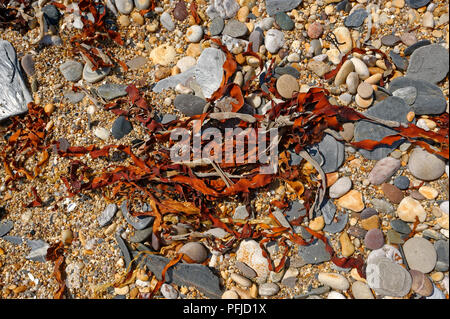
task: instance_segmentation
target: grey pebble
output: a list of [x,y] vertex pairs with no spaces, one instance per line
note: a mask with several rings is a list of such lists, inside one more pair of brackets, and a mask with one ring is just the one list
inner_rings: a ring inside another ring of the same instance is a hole
[[131,215],[128,210],[127,205],[127,200],[124,200],[121,205],[121,210],[127,222],[137,230],[141,230],[146,228],[153,222],[154,218],[153,216],[146,216],[142,217],[142,216],[137,217],[131,216]]
[[298,6],[302,3],[302,0],[266,0],[265,2],[267,14],[271,16],[272,16],[279,12],[286,12],[290,11]]
[[13,221],[7,220],[3,220],[0,224],[0,237],[2,237],[6,235],[13,227]]
[[411,55],[414,51],[421,47],[426,46],[431,44],[432,43],[428,40],[420,40],[406,48],[404,51],[404,55],[407,56]]
[[147,239],[152,235],[152,227],[148,227],[141,230],[137,230],[135,231],[133,236],[130,237],[130,241],[136,243],[144,242]]
[[445,78],[449,70],[449,51],[439,44],[431,44],[417,49],[412,53],[406,75],[406,77],[424,80],[434,83],[438,83]]
[[102,213],[97,219],[98,223],[99,223],[100,227],[103,227],[110,224],[115,215],[117,211],[117,205],[113,203],[112,204],[108,204],[106,208],[104,209]]
[[222,34],[227,35],[234,38],[238,38],[244,36],[248,31],[248,30],[247,26],[243,23],[237,20],[234,20],[234,19],[227,22],[222,32]]
[[165,12],[161,14],[160,19],[161,25],[169,31],[174,31],[175,29],[175,25],[171,16],[168,12]]
[[223,18],[219,17],[213,18],[210,24],[209,29],[211,36],[216,36],[221,34],[224,28],[225,24]]
[[97,88],[97,92],[99,96],[100,96],[106,100],[111,100],[115,98],[127,95],[127,93],[125,89],[127,88],[127,85],[118,84],[112,83],[106,83],[101,85]]
[[182,113],[187,116],[192,116],[196,115],[204,113],[203,112],[204,106],[205,106],[207,102],[203,99],[197,96],[189,94],[181,94],[177,95],[174,101],[174,106]]
[[358,9],[354,11],[348,16],[348,17],[344,19],[344,25],[347,27],[352,28],[356,28],[361,26],[366,18],[368,17],[368,12],[364,9]]
[[438,240],[434,243],[434,247],[436,251],[437,255],[437,260],[435,268],[436,271],[446,272],[449,268],[449,241],[447,240]]
[[256,271],[255,271],[250,267],[246,264],[240,261],[236,261],[235,265],[242,274],[246,277],[252,279],[256,277],[257,275]]
[[331,259],[331,255],[329,253],[326,249],[325,243],[321,240],[316,240],[316,242],[310,245],[306,246],[298,246],[298,254],[302,259],[302,266],[308,264],[320,264]]
[[330,224],[326,224],[324,228],[323,227],[323,231],[334,234],[342,231],[346,226],[348,222],[349,214],[348,212],[340,211],[342,212],[338,212],[338,213]]
[[122,138],[128,134],[132,131],[132,127],[131,122],[130,122],[123,116],[119,116],[113,123],[111,130],[111,134],[118,140]]
[[65,62],[58,68],[64,77],[67,81],[76,82],[81,79],[82,74],[83,70],[83,65],[80,63],[76,61],[72,60],[69,60]]

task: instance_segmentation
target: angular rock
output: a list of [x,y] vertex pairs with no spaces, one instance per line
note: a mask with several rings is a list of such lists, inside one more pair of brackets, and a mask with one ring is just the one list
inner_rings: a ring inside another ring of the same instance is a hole
[[212,19],[218,16],[219,16],[224,19],[229,19],[234,17],[238,11],[240,7],[236,0],[211,0],[211,5],[207,8],[206,12],[208,16]]
[[98,87],[97,90],[98,95],[105,99],[106,100],[111,100],[115,98],[127,95],[127,93],[125,89],[127,88],[127,85],[118,84],[110,83],[105,83]]
[[27,240],[27,244],[31,249],[30,253],[26,256],[26,259],[34,261],[45,262],[46,258],[47,250],[50,246],[49,244],[42,240]]
[[270,16],[272,16],[279,12],[285,12],[290,11],[298,6],[302,3],[302,0],[267,0],[265,1],[267,14]]
[[151,237],[152,233],[152,227],[148,227],[141,230],[137,230],[135,231],[133,236],[130,237],[130,241],[136,243],[138,243],[143,242]]
[[207,102],[203,99],[197,96],[196,96],[189,94],[180,94],[175,98],[174,102],[174,106],[181,112],[185,115],[187,116],[191,116],[201,114],[203,113],[204,106],[205,106]]
[[114,122],[111,129],[111,132],[114,137],[114,138],[118,139],[118,140],[122,138],[132,131],[132,126],[130,122],[123,116],[119,116]]
[[306,246],[298,246],[298,255],[302,258],[301,265],[312,264],[320,264],[331,259],[331,255],[326,249],[325,243],[321,240],[316,240],[316,242],[310,245]]
[[345,212],[339,212],[335,217],[331,223],[326,225],[323,230],[324,231],[330,233],[336,233],[340,232],[344,229],[348,222],[349,214]]
[[130,214],[128,209],[127,206],[127,200],[124,200],[121,205],[121,210],[125,218],[130,225],[137,230],[141,230],[148,227],[153,222],[154,218],[153,216],[141,216],[135,217]]
[[348,16],[348,17],[344,19],[344,25],[347,27],[356,28],[361,26],[365,19],[368,15],[367,11],[364,9],[358,9],[354,11]]
[[13,227],[13,222],[9,220],[5,220],[0,223],[0,237],[2,237],[6,235]]

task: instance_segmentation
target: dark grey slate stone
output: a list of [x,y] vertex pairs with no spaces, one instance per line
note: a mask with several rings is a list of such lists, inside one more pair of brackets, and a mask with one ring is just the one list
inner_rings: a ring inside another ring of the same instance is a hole
[[112,135],[117,139],[121,139],[122,138],[131,132],[132,128],[132,126],[130,122],[123,116],[119,116],[114,122],[112,126],[111,131]]
[[161,123],[162,124],[166,124],[173,121],[178,119],[179,118],[175,115],[171,114],[165,114],[162,116]]
[[294,23],[292,19],[284,12],[279,12],[274,15],[275,20],[277,24],[282,30],[289,31],[294,29]]
[[26,259],[34,261],[42,262],[46,261],[45,257],[47,253],[47,249],[50,247],[49,244],[42,240],[27,240],[27,244],[30,249],[31,247],[31,251],[26,257]]
[[414,102],[411,106],[416,115],[423,115],[440,114],[444,112],[446,108],[446,101],[441,89],[436,85],[427,81],[418,79],[414,79],[407,77],[398,77],[393,80],[389,85],[389,90],[391,93],[401,88],[414,86],[417,90],[417,95]]
[[348,234],[352,236],[360,239],[364,239],[367,232],[366,230],[360,227],[356,226],[350,226],[347,231]]
[[340,232],[344,229],[347,224],[349,216],[349,214],[345,212],[338,212],[331,224],[325,226],[323,230],[324,231],[330,233],[336,233]]
[[314,159],[320,164],[325,173],[335,172],[342,164],[344,160],[345,156],[345,147],[342,142],[338,142],[335,138],[328,134],[325,134],[321,142],[307,149],[308,152],[311,156]]
[[143,242],[151,236],[152,232],[152,227],[150,227],[140,230],[136,230],[133,236],[130,237],[130,241],[136,243]]
[[54,25],[57,26],[61,17],[61,15],[58,9],[53,5],[47,5],[42,8],[42,11],[46,20],[50,25]]
[[216,36],[221,34],[225,26],[224,19],[219,16],[213,19],[212,20],[209,29],[211,36]]
[[301,226],[297,226],[296,233],[300,234],[300,235],[303,239],[307,241],[311,240],[312,236],[305,228],[306,227]]
[[409,234],[411,231],[411,229],[407,223],[399,219],[395,219],[390,221],[391,228],[398,232],[402,234]]
[[428,5],[428,3],[432,0],[406,0],[407,5],[410,7],[415,9]]
[[285,12],[290,11],[298,6],[302,3],[302,0],[266,0],[266,9],[268,16],[272,16],[279,12]]
[[23,238],[19,236],[4,236],[1,238],[13,244],[14,245],[19,245],[23,243]]
[[344,0],[340,2],[336,5],[336,10],[337,12],[342,11],[349,12],[351,9],[351,4],[347,1],[349,0]]
[[431,44],[417,49],[412,53],[406,75],[409,78],[425,80],[433,83],[437,83],[444,79],[448,73],[449,69],[449,51],[439,44]]
[[257,28],[251,32],[248,41],[251,42],[252,42],[252,51],[257,52],[259,52],[259,49],[261,45],[263,42],[264,37],[263,35],[263,31],[259,28]]
[[130,214],[128,209],[127,206],[127,200],[124,200],[121,205],[121,209],[124,216],[127,221],[131,226],[137,230],[141,230],[147,228],[153,222],[154,218],[153,216],[141,216],[135,217]]
[[358,9],[353,12],[346,18],[345,17],[344,24],[345,26],[351,28],[355,28],[360,27],[363,23],[365,18],[367,18],[368,14],[366,10],[364,9]]
[[81,101],[85,97],[85,93],[83,92],[74,92],[68,91],[64,93],[64,98],[66,98],[70,103],[75,104]]
[[0,223],[0,237],[1,237],[7,234],[13,227],[13,222],[9,220],[5,220]]
[[125,268],[127,269],[132,260],[130,252],[126,243],[124,239],[121,237],[119,232],[116,232],[115,237],[116,240],[120,250],[125,262]]
[[331,259],[331,255],[329,253],[326,249],[325,243],[321,240],[317,240],[316,242],[310,245],[306,246],[298,246],[298,254],[303,260],[304,265],[309,264],[318,264],[322,263]]
[[286,219],[290,222],[300,217],[301,216],[305,216],[307,212],[303,204],[297,200],[293,200],[295,201],[291,202],[290,207],[285,213]]
[[0,121],[11,116],[23,113],[28,110],[27,104],[33,100],[24,81],[15,50],[11,43],[0,39],[0,117]]
[[192,95],[188,94],[179,94],[181,95],[177,95],[174,101],[174,106],[181,112],[185,115],[188,116],[192,116],[196,115],[204,113],[203,112],[204,106],[205,106],[207,102],[203,99],[197,96]]
[[440,271],[443,272],[448,271],[449,267],[449,241],[447,240],[439,240],[434,243],[434,247],[436,251],[437,255],[437,262],[435,268],[436,271]]
[[[222,292],[220,288],[219,279],[208,267],[198,264],[191,264],[179,263],[167,270],[165,280],[166,284],[174,284],[180,286],[193,286],[210,298],[217,299],[221,298]],[[143,259],[150,271],[155,274],[156,278],[160,281],[162,279],[161,274],[163,269],[170,260],[162,256],[156,255],[141,255],[137,260],[138,264]],[[138,251],[133,251],[132,254],[133,258],[137,256]],[[142,249],[140,245],[137,250]]]
[[[374,105],[367,111],[363,114],[368,114],[384,120],[389,120],[406,123],[406,116],[411,109],[405,102],[403,99],[396,97],[389,97],[384,100]],[[355,124],[354,137],[357,142],[367,139],[379,141],[387,136],[397,134],[395,130],[379,124],[371,123],[362,119]],[[362,149],[358,150],[365,158],[373,160],[379,160],[387,156],[394,149],[398,147],[404,140],[396,141],[390,146],[380,146],[370,151]]]
[[398,54],[393,51],[390,51],[389,55],[394,64],[397,68],[397,69],[401,71],[405,71],[408,67],[408,61],[406,58],[402,57]]
[[111,100],[115,98],[127,95],[126,89],[127,85],[118,84],[110,83],[105,83],[98,87],[97,90],[98,95],[105,99],[106,100]]
[[115,215],[117,211],[117,205],[113,203],[112,204],[108,204],[107,206],[102,213],[98,216],[97,220],[99,224],[100,227],[103,227],[110,224]]
[[83,70],[83,65],[80,63],[76,61],[72,60],[68,60],[59,66],[59,69],[61,73],[67,81],[76,82],[81,79]]
[[243,275],[244,276],[250,279],[255,278],[257,275],[256,271],[254,270],[246,264],[242,262],[238,261],[236,261],[235,265]]
[[275,73],[278,75],[288,74],[298,79],[300,78],[300,72],[296,69],[290,66],[285,66],[287,67],[276,67],[275,69]]
[[426,46],[431,44],[432,43],[428,40],[421,40],[408,47],[404,50],[404,55],[407,56],[411,55],[414,51],[421,47]]
[[335,215],[336,211],[336,206],[332,200],[327,197],[325,197],[319,209],[324,219],[326,225],[327,225],[331,224]]
[[401,42],[401,38],[397,36],[392,34],[389,34],[382,37],[381,40],[382,45],[389,46],[387,47],[392,47]]

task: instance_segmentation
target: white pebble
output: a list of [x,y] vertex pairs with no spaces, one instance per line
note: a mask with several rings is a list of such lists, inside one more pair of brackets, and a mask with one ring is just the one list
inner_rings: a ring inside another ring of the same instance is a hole
[[186,35],[186,39],[188,42],[197,43],[203,38],[203,29],[201,26],[197,25],[193,25],[187,29]]
[[106,129],[102,127],[98,127],[94,129],[94,135],[99,138],[103,140],[107,140],[109,138],[110,134],[109,130]]
[[327,285],[334,289],[339,290],[347,290],[349,287],[349,283],[347,279],[342,275],[337,273],[319,273],[318,278],[319,282],[320,282],[325,285]]
[[327,299],[347,299],[344,295],[336,291],[332,291],[328,294]]

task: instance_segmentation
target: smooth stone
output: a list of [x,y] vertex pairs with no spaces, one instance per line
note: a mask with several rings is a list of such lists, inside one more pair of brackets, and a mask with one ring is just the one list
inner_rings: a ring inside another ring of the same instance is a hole
[[279,12],[274,15],[275,20],[277,24],[282,30],[289,31],[294,29],[294,21],[284,12]]
[[160,21],[161,25],[169,31],[174,31],[175,29],[175,24],[171,16],[168,12],[163,12],[160,17]]
[[130,122],[123,116],[119,116],[113,123],[111,130],[113,137],[119,140],[128,134],[132,131],[132,126]]
[[328,294],[327,299],[347,299],[344,295],[336,291],[332,291]]
[[398,219],[395,219],[390,221],[391,228],[398,232],[402,234],[409,234],[411,231],[411,229],[407,223],[403,221]]
[[97,220],[98,222],[100,227],[103,227],[109,225],[114,217],[118,209],[116,204],[112,203],[113,204],[108,204],[106,208],[105,208],[100,216],[98,216]]
[[[209,267],[203,265],[197,264],[178,263],[166,272],[165,283],[180,286],[195,287],[209,298],[220,299],[223,293],[220,287],[219,278],[213,273]],[[142,261],[146,264],[149,270],[155,275],[158,280],[162,280],[162,271],[171,260],[159,255],[153,255],[146,254],[138,256],[139,251],[148,251],[147,247],[143,245],[139,245],[137,251],[132,251],[132,257],[137,259],[137,264]]]
[[251,278],[250,279],[257,277],[257,273],[250,267],[244,263],[239,261],[238,260],[235,264],[236,268],[247,278]]
[[292,10],[299,6],[302,2],[302,0],[266,0],[265,3],[266,7],[266,11],[269,16],[272,16],[279,12],[287,12]]
[[411,289],[418,294],[425,297],[430,296],[433,292],[433,284],[429,278],[423,273],[419,271],[411,269],[409,272],[412,278],[412,285]]
[[429,243],[431,242],[421,237],[414,237],[404,242],[403,249],[405,257],[409,267],[414,270],[418,270],[426,274],[432,271],[436,265],[437,259],[437,254],[433,244]]
[[154,64],[159,64],[163,66],[167,66],[171,64],[174,61],[176,54],[175,48],[167,44],[163,44],[153,49],[150,53],[150,57]]
[[383,214],[390,214],[394,212],[394,210],[393,206],[389,203],[381,199],[372,199],[372,204],[375,209],[379,212]]
[[21,65],[27,76],[30,77],[34,75],[35,73],[35,63],[32,55],[31,54],[27,54],[21,58]]
[[394,185],[387,183],[383,183],[381,186],[382,190],[385,195],[391,202],[395,204],[399,204],[404,197],[404,196],[403,192]]
[[151,237],[152,233],[152,227],[148,227],[141,230],[137,230],[135,231],[133,236],[130,237],[130,241],[136,243],[138,243],[143,242]]
[[[343,105],[348,106],[352,101],[352,95],[348,93],[344,93],[340,95],[338,99],[339,99],[339,103],[340,101]],[[341,135],[345,140],[349,142],[345,137]],[[349,123],[344,123],[347,124]],[[353,138],[353,133],[352,136]],[[351,124],[353,124],[352,122]]]
[[316,21],[316,22],[310,24],[307,31],[308,36],[312,39],[318,39],[322,34],[324,29],[321,23]]
[[196,59],[190,56],[185,56],[187,57],[184,57],[179,60],[176,65],[180,70],[182,72],[184,72],[195,66],[197,62]]
[[285,40],[283,32],[275,29],[271,29],[267,31],[265,38],[265,46],[268,51],[273,54],[277,53],[281,48],[284,44]]
[[365,208],[360,214],[360,219],[362,220],[370,218],[373,216],[378,216],[378,213],[376,209],[369,207],[367,208]]
[[204,113],[203,112],[204,106],[205,106],[207,102],[203,99],[197,96],[192,95],[188,94],[180,94],[175,98],[174,103],[175,108],[176,108],[185,115],[188,116],[192,116],[200,114]]
[[275,295],[279,292],[280,288],[276,283],[272,283],[264,283],[259,286],[259,290],[258,291],[260,296],[271,296]]
[[447,200],[448,201],[443,201],[440,205],[439,207],[444,213],[448,215],[449,213],[449,201]]
[[374,297],[370,289],[367,284],[360,281],[355,281],[354,283],[353,281],[351,288],[354,299],[374,299]]
[[151,3],[151,1],[149,0],[134,0],[134,4],[137,9],[140,10],[144,10],[149,8]]
[[84,65],[82,76],[84,80],[90,83],[95,83],[101,80],[107,76],[110,73],[111,69],[110,67],[98,68],[97,70],[93,71],[91,66],[89,62]]
[[407,59],[401,56],[393,51],[390,51],[389,55],[394,64],[398,70],[402,71],[406,71],[408,67],[409,63]]
[[[334,204],[332,200],[325,196],[325,197],[321,205],[318,209],[324,218],[324,220],[326,225],[330,225],[333,221],[337,208],[335,204]],[[306,215],[306,210],[305,213]]]
[[400,219],[406,222],[415,222],[415,218],[418,217],[420,222],[424,222],[426,218],[426,212],[420,202],[416,200],[409,196],[403,198],[399,204],[397,208],[397,214]]
[[418,8],[426,6],[432,0],[406,0],[407,5],[412,8],[414,9],[418,9]]
[[140,216],[136,217],[131,215],[128,210],[127,205],[127,200],[126,200],[122,202],[121,206],[121,210],[123,214],[123,215],[127,221],[133,228],[137,230],[141,230],[146,228],[149,227],[152,222],[153,222],[154,218],[153,216]]
[[373,98],[371,97],[368,99],[363,99],[361,96],[357,95],[355,97],[355,101],[358,106],[362,108],[366,109],[371,106],[373,102]]
[[387,235],[387,243],[390,244],[403,244],[404,242],[404,241],[401,234],[392,229],[389,229],[387,232],[386,237]]
[[421,201],[421,200],[425,200],[425,198],[421,193],[416,190],[412,190],[414,191],[410,191],[410,195],[413,199]]
[[290,66],[285,66],[287,67],[276,67],[275,70],[276,75],[281,75],[279,76],[286,74],[290,75],[295,78],[298,79],[300,78],[300,72],[296,69]]
[[391,34],[390,34],[382,37],[381,40],[382,45],[389,47],[393,47],[399,43],[400,41],[401,43],[401,38],[395,35]]
[[267,278],[268,274],[269,274],[268,263],[267,259],[263,256],[261,246],[260,248],[259,243],[253,240],[245,240],[242,241],[236,254],[236,259],[244,263],[253,269],[258,275],[258,277]]
[[404,45],[405,44],[407,46],[411,46],[417,42],[417,38],[416,38],[415,34],[410,32],[411,33],[403,33],[400,37]]
[[355,249],[355,247],[346,232],[343,232],[339,237],[339,241],[341,245],[341,250],[342,254],[344,257],[348,257],[350,256],[354,253]]
[[47,251],[50,246],[49,244],[44,241],[39,239],[40,240],[26,240],[26,243],[29,248],[31,248],[30,252],[25,258],[32,261],[45,262],[46,262],[46,259]]
[[371,251],[367,257],[366,263],[367,265],[371,264],[376,263],[378,258],[387,258],[393,262],[397,263],[398,264],[402,264],[403,262],[402,256],[399,250],[395,247],[391,245],[385,244],[382,248],[374,250]]
[[349,282],[348,281],[343,275],[336,273],[326,273],[323,272],[319,273],[317,278],[319,282],[332,288],[332,289],[341,290],[347,290],[350,286]]
[[163,296],[167,299],[177,299],[178,297],[178,291],[172,286],[165,283],[164,282],[161,286],[160,290]]
[[229,19],[234,17],[240,8],[239,4],[234,0],[212,0],[211,5],[207,8],[206,13],[211,19],[215,18],[215,17],[219,16],[224,19]]
[[441,177],[445,170],[445,163],[442,159],[435,155],[429,153],[425,150],[421,148],[415,148],[410,155],[408,163],[408,168],[411,174],[415,177],[421,180],[426,181],[430,181],[435,180]]
[[307,69],[313,72],[320,77],[329,72],[331,69],[329,65],[329,64],[319,61],[313,59],[309,61],[307,65]]
[[44,17],[46,21],[49,25],[58,26],[59,22],[59,21],[61,18],[61,14],[57,8],[56,7],[56,6],[50,4],[43,7],[42,10]]
[[64,93],[64,98],[66,98],[70,103],[75,104],[79,102],[84,98],[86,94],[83,92],[75,92],[67,91],[65,92]]
[[428,40],[420,40],[409,46],[404,50],[404,55],[407,56],[411,55],[414,51],[421,47],[426,46],[431,44],[432,43]]
[[418,191],[427,199],[431,200],[436,198],[439,194],[439,192],[435,189],[429,186],[421,186]]
[[208,254],[207,250],[204,245],[198,242],[188,242],[182,246],[178,252],[178,253],[182,253],[185,254],[194,261],[198,263],[201,263],[206,260]]
[[[355,72],[356,72],[361,80],[365,80],[365,79],[369,78],[370,74],[369,70],[366,64],[358,58],[354,57],[349,60],[353,62]],[[367,97],[365,97],[361,95],[361,97],[365,98]]]
[[352,38],[349,29],[343,26],[337,28],[333,31],[336,37],[337,43],[339,43],[338,46],[339,49],[342,54],[347,54],[353,47]]
[[379,229],[372,229],[367,232],[365,236],[364,241],[365,244],[368,249],[375,250],[380,248],[383,247],[383,246],[385,242],[383,232]]
[[184,21],[189,15],[186,4],[184,0],[181,0],[177,2],[173,11],[173,15],[176,20],[180,21]]
[[72,60],[68,60],[59,67],[59,69],[62,74],[67,81],[76,82],[80,80],[83,72],[83,65],[80,63],[76,61]]
[[379,217],[376,215],[375,215],[368,218],[364,219],[361,220],[361,225],[364,229],[368,231],[372,229],[378,228],[380,223]]
[[224,292],[221,298],[222,299],[239,299],[239,296],[237,292],[233,290],[228,290]]
[[[224,28],[225,24],[224,20],[220,17],[217,17],[213,19],[210,24],[209,29],[211,36],[216,36],[221,34]],[[257,52],[256,50],[255,52]]]
[[127,95],[126,89],[127,85],[118,84],[110,83],[105,83],[98,87],[97,90],[98,95],[107,100],[111,100],[115,98]]
[[316,240],[313,244],[306,246],[298,246],[298,254],[301,258],[301,266],[308,264],[320,264],[324,262],[329,261],[331,257],[330,253],[326,250],[326,246],[322,240]]
[[244,36],[248,31],[246,24],[237,20],[233,19],[234,20],[231,20],[227,23],[226,24],[222,32],[222,34],[227,35],[234,38],[238,38]]
[[261,29],[254,29],[250,34],[248,41],[252,43],[252,51],[255,52],[259,52],[260,47],[263,42],[264,37]]
[[357,28],[361,26],[366,18],[368,17],[368,12],[364,9],[357,9],[344,19],[344,24],[346,27]]
[[292,98],[294,92],[298,92],[299,90],[299,86],[297,81],[296,78],[288,74],[284,74],[279,77],[277,81],[276,86],[278,92],[283,98],[288,99]]
[[445,111],[446,107],[446,102],[443,94],[441,89],[437,86],[429,82],[423,80],[413,79],[406,77],[398,77],[393,80],[389,85],[389,91],[392,93],[399,89],[407,87],[415,87],[417,91],[417,95],[412,105],[411,103],[412,108],[416,115],[433,114],[440,114]]
[[348,177],[340,177],[329,189],[329,194],[330,198],[338,198],[344,195],[350,190],[352,186],[352,182],[350,178]]
[[412,53],[406,75],[407,78],[419,79],[435,83],[439,82],[445,78],[449,70],[449,51],[439,44],[432,44],[430,45],[424,46],[417,49]]
[[5,235],[7,236],[3,236],[2,239],[9,242],[14,245],[21,245],[24,241],[24,239],[22,237],[18,236],[11,236]]
[[[369,110],[364,113],[381,119],[388,120],[397,121],[402,123],[406,123],[406,116],[410,110],[410,108],[401,98],[395,97],[387,97],[387,98],[371,107]],[[379,124],[375,124],[364,120],[362,120],[357,122],[355,126],[354,137],[355,141],[359,142],[365,139],[370,139],[378,141],[382,140],[386,136],[397,134],[395,130],[391,129]],[[370,151],[362,149],[358,150],[366,159],[379,160],[385,157],[402,143],[403,139],[399,141],[395,142],[390,146],[380,146]]]
[[416,100],[417,96],[417,89],[413,86],[408,86],[410,87],[406,87],[398,89],[392,92],[392,95],[395,96],[402,98],[408,105],[413,105]]
[[346,209],[349,209],[355,212],[361,212],[364,208],[365,207],[362,195],[359,191],[355,190],[351,190],[343,196],[339,198],[338,202],[337,200],[337,205]]
[[380,257],[375,260],[375,262],[367,265],[366,270],[366,277],[368,286],[374,290],[378,295],[396,297],[403,297],[409,293],[412,285],[412,279],[408,271],[403,267],[387,258]]
[[440,239],[440,240],[435,241],[434,246],[435,249],[437,254],[437,260],[435,268],[436,271],[440,271],[444,272],[448,271],[449,267],[449,241]]
[[230,276],[230,277],[234,282],[243,287],[248,288],[252,286],[252,281],[245,277],[236,273],[232,273]]
[[116,7],[119,12],[126,15],[130,14],[133,9],[134,5],[134,4],[133,0],[115,0],[114,2]]
[[230,234],[221,228],[212,228],[204,232],[203,233],[203,234],[212,236],[216,238],[222,239],[228,236]]
[[192,25],[194,26],[189,27],[186,32],[186,38],[187,42],[196,43],[200,42],[203,37],[203,29],[201,26],[197,25]]
[[347,77],[345,81],[346,85],[347,85],[348,91],[351,94],[356,94],[360,79],[358,73],[354,72],[350,72]]
[[272,28],[275,22],[275,19],[272,17],[269,17],[265,18],[255,24],[255,29],[259,29],[258,28],[264,31],[267,31]]
[[357,89],[357,92],[360,97],[364,99],[368,99],[371,98],[374,91],[372,86],[370,84],[363,82],[361,83],[360,83]]
[[349,73],[354,71],[354,66],[352,62],[353,61],[348,60],[346,61],[345,61],[341,68],[339,70],[335,78],[334,82],[335,86],[338,86],[345,83],[346,79],[349,74]]
[[348,221],[349,215],[348,213],[344,212],[339,212],[335,217],[330,224],[326,224],[326,225],[323,230],[324,231],[330,233],[337,233],[342,231],[346,226]]
[[13,227],[13,222],[9,220],[3,220],[0,224],[0,237],[2,237],[6,235]]
[[126,64],[129,68],[131,70],[136,70],[142,68],[148,61],[148,59],[142,56],[137,56],[127,61]]

